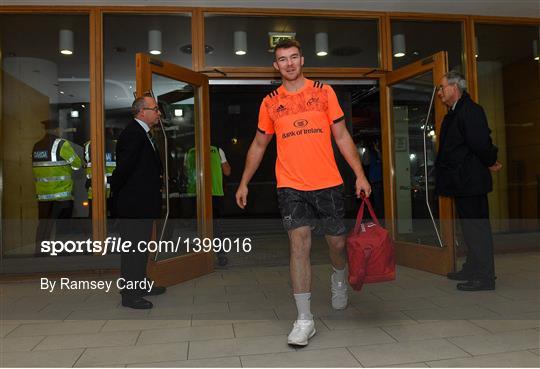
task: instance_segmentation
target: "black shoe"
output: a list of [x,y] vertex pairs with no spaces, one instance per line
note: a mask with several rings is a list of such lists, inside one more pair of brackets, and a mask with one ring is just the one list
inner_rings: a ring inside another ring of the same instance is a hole
[[160,295],[166,292],[166,287],[160,286],[156,286],[151,289],[150,292],[146,291],[144,292],[144,296],[151,296]]
[[495,288],[495,281],[493,281],[472,280],[465,283],[458,283],[457,285],[457,289],[461,291],[475,291],[490,290],[494,290]]
[[141,297],[122,297],[122,306],[123,306],[135,309],[151,309],[153,306],[152,302],[149,301]]
[[447,278],[451,280],[466,281],[468,281],[472,279],[472,275],[462,270],[461,271],[455,272],[451,272],[447,273]]

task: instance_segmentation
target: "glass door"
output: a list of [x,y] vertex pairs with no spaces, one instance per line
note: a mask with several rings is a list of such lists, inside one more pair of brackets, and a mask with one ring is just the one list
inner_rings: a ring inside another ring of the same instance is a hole
[[446,109],[436,96],[436,87],[447,70],[447,52],[440,52],[432,56],[394,71],[387,73],[385,84],[386,111],[389,129],[386,139],[389,150],[390,183],[387,187],[391,193],[388,197],[390,226],[396,243],[396,256],[399,264],[440,274],[445,274],[454,269],[454,255],[453,214],[451,199],[436,196],[434,192],[435,184],[434,172],[438,134]]
[[209,159],[209,129],[208,78],[204,75],[179,66],[156,59],[146,54],[136,54],[137,74],[137,96],[152,94],[156,99],[161,111],[161,121],[154,135],[161,157],[164,171],[163,204],[163,218],[155,224],[154,240],[155,244],[148,262],[148,275],[159,285],[171,285],[213,272],[213,253],[203,251],[211,249],[212,223],[211,192],[210,170]]

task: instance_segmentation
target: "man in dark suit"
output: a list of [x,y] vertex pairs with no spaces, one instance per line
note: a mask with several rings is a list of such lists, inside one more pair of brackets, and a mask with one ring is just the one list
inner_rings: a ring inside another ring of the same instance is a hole
[[481,106],[473,102],[466,90],[466,82],[462,75],[456,72],[449,72],[441,80],[438,91],[438,97],[450,108],[442,123],[440,135],[439,149],[436,161],[436,192],[440,195],[453,197],[467,249],[467,257],[461,271],[448,273],[448,279],[466,281],[457,285],[457,289],[464,291],[491,290],[495,289],[495,278],[492,234],[489,219],[489,212],[487,194],[492,191],[492,180],[490,171],[495,172],[503,167],[497,160],[497,147],[493,145],[485,113]]
[[[111,179],[111,189],[113,194],[116,214],[120,220],[119,229],[123,241],[131,241],[132,245],[129,252],[121,254],[121,277],[125,279],[126,284],[146,281],[146,271],[148,252],[141,252],[137,246],[140,241],[148,242],[151,237],[153,226],[153,221],[161,216],[161,210],[162,166],[157,148],[151,138],[150,129],[158,123],[160,115],[159,109],[155,99],[150,96],[136,98],[132,105],[132,114],[134,118],[122,132],[117,142],[116,153],[117,165]],[[153,287],[150,291],[140,288],[122,290],[122,305],[137,309],[149,309],[153,306],[151,302],[143,298],[143,296],[161,294],[165,292],[165,287]]]

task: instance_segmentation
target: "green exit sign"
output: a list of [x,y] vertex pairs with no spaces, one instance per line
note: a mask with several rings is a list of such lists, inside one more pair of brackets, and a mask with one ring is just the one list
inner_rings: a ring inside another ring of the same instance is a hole
[[271,51],[274,51],[273,50],[277,43],[283,40],[291,39],[295,39],[295,37],[296,33],[292,33],[274,32],[269,32],[269,42]]

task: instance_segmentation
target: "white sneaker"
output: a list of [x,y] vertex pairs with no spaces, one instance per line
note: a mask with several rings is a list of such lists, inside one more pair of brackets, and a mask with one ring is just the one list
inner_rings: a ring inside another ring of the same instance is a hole
[[313,320],[296,320],[293,325],[293,328],[288,336],[288,344],[292,345],[305,346],[308,344],[308,340],[315,335],[316,332]]
[[331,277],[331,301],[333,309],[342,310],[346,308],[348,303],[348,293],[347,282],[334,282],[335,273],[333,273]]

